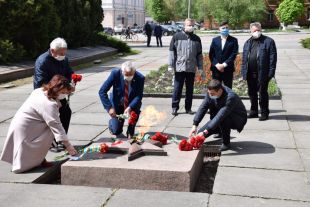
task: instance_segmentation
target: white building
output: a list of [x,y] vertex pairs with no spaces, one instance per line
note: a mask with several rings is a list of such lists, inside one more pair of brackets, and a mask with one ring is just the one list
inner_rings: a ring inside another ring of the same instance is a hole
[[139,26],[143,26],[145,22],[145,15],[144,0],[102,0],[102,7],[104,11],[104,18],[103,23],[102,23],[104,27],[113,27],[118,25],[122,25],[126,27],[128,26],[132,26],[136,23]]

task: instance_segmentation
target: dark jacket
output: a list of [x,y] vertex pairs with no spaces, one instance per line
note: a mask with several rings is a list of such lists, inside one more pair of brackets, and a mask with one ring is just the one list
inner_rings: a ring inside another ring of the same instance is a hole
[[211,70],[213,71],[217,71],[217,69],[215,66],[217,63],[221,64],[225,62],[227,65],[226,69],[225,67],[225,72],[233,73],[233,72],[235,68],[234,64],[236,57],[238,53],[238,39],[229,35],[226,40],[225,46],[224,47],[222,51],[222,41],[221,36],[220,36],[213,38],[212,42],[210,46],[209,56],[211,63]]
[[163,32],[162,27],[160,25],[156,25],[154,29],[154,35],[157,37],[161,37]]
[[[100,88],[99,93],[100,98],[104,108],[108,111],[113,107],[117,113],[123,109],[124,101],[124,77],[122,73],[121,69],[114,69],[110,75]],[[144,85],[144,76],[140,73],[136,71],[134,76],[129,87],[129,92],[128,96],[129,100],[129,107],[136,112],[140,112],[141,104],[142,106],[142,101]],[[109,100],[107,93],[113,85],[113,90],[111,94]]]
[[[259,48],[257,52],[258,78],[261,82],[265,82],[269,80],[276,75],[275,74],[275,73],[277,61],[277,49],[274,40],[271,38],[263,35],[258,39],[259,41]],[[247,74],[249,69],[248,66],[249,66],[248,62],[250,54],[250,50],[253,39],[251,38],[245,42],[243,50],[242,63],[241,70],[243,78],[245,81],[247,78]]]
[[213,108],[218,111],[214,118],[210,120],[207,124],[206,130],[216,129],[224,119],[228,118],[231,120],[231,124],[232,129],[237,129],[238,133],[242,131],[247,121],[247,112],[245,107],[238,95],[237,95],[229,88],[223,85],[224,89],[221,97],[215,100],[210,98],[208,94],[206,96],[204,100],[200,106],[194,118],[193,123],[194,125],[198,126],[201,121],[207,112],[209,108]]
[[195,73],[196,71],[196,66],[200,70],[204,69],[203,68],[203,60],[201,40],[197,35],[193,34],[188,35],[183,31],[176,33],[173,37],[170,44],[169,53],[169,66],[175,69],[176,72],[184,72],[182,71]]
[[39,88],[43,85],[41,84],[46,84],[52,79],[54,75],[61,75],[65,77],[70,81],[71,81],[71,76],[73,72],[69,64],[68,58],[66,56],[65,60],[61,61],[56,60],[50,53],[49,49],[48,51],[40,55],[37,59],[35,63],[34,78],[33,85],[34,83],[34,89]]
[[152,28],[150,24],[148,23],[147,22],[144,26],[144,30],[147,36],[151,36],[152,34]]

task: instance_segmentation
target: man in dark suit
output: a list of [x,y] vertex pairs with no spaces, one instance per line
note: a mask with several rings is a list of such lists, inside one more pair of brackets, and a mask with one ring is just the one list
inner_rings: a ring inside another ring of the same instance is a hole
[[162,39],[162,34],[163,32],[162,27],[158,24],[157,24],[154,29],[154,34],[156,38],[157,46],[158,48],[159,46],[162,47],[162,41],[161,37]]
[[[269,82],[275,75],[276,66],[277,62],[277,50],[276,45],[273,39],[262,34],[262,30],[260,22],[255,22],[250,24],[251,38],[246,41],[244,45],[241,70],[244,80],[247,80],[248,88],[248,94],[250,98],[251,104],[250,112],[248,118],[258,118],[258,101],[260,106],[261,112],[261,117],[258,119],[263,122],[269,118],[269,103],[268,86]],[[259,102],[258,100],[258,92],[259,94]]]
[[[113,70],[110,75],[100,88],[99,93],[100,98],[103,105],[111,117],[109,123],[109,127],[111,134],[116,135],[121,134],[123,130],[124,119],[118,119],[115,115],[125,114],[130,115],[133,110],[138,116],[134,124],[128,124],[128,128],[126,134],[128,138],[131,138],[134,134],[136,123],[138,119],[140,113],[140,109],[142,104],[143,91],[144,87],[144,76],[136,70],[130,61],[128,61],[122,64],[122,68]],[[110,100],[107,93],[113,86],[113,90],[110,96]]]
[[151,38],[152,34],[152,30],[153,31],[151,26],[148,21],[147,21],[145,25],[144,26],[144,31],[147,37],[147,47],[150,47]]
[[209,109],[211,109],[215,112],[215,116],[203,126],[198,130],[198,133],[207,137],[215,133],[218,133],[218,129],[220,130],[223,136],[223,143],[220,149],[223,151],[230,149],[230,137],[231,129],[235,129],[239,132],[242,131],[247,121],[247,113],[244,105],[241,100],[231,89],[226,86],[223,86],[220,81],[216,80],[211,80],[207,86],[208,92],[204,100],[200,106],[194,118],[193,122],[193,126],[190,132],[189,136],[197,132],[197,128],[199,124]]
[[213,38],[212,42],[210,47],[209,56],[211,63],[212,79],[216,79],[223,82],[226,87],[232,88],[233,78],[233,73],[235,69],[234,64],[236,57],[238,53],[238,40],[230,35],[229,34],[229,26],[227,20],[221,23],[219,28],[220,32],[220,36]]
[[[65,77],[71,82],[71,76],[73,72],[69,64],[68,58],[66,57],[67,49],[67,45],[66,41],[62,38],[55,38],[50,44],[50,49],[38,57],[35,63],[34,76],[33,82],[34,86],[34,89],[42,87],[43,84],[47,84],[52,78],[55,75],[61,75]],[[66,98],[60,100],[62,106],[59,109],[61,122],[67,134],[69,126],[72,112],[67,100]],[[59,150],[57,147],[57,142],[55,141],[53,145],[57,151]]]

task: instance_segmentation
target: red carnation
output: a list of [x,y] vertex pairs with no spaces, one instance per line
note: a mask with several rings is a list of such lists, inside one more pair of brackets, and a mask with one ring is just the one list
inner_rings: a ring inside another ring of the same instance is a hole
[[193,136],[190,140],[191,145],[192,143],[193,148],[198,149],[202,146],[205,140],[205,137],[201,135],[202,136],[198,135],[194,137]]
[[103,143],[101,144],[100,145],[100,153],[102,153],[102,154],[107,152],[109,148],[107,144]]
[[184,151],[191,151],[193,148],[192,144],[187,141],[186,139],[182,139],[182,140],[179,144],[179,150]]
[[131,111],[129,121],[128,119],[128,124],[131,125],[135,125],[138,119],[138,116],[136,112],[135,111]]
[[168,135],[161,134],[160,132],[156,132],[151,138],[152,140],[159,141],[164,145],[168,144],[167,143],[168,137]]
[[71,77],[73,82],[76,84],[76,83],[81,81],[82,79],[82,75],[73,73]]

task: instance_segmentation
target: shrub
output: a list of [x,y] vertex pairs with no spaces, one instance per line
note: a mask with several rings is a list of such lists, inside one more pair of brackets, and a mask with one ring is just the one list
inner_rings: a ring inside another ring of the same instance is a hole
[[103,45],[111,47],[118,49],[118,52],[122,52],[127,53],[131,51],[130,47],[124,42],[120,40],[113,37],[107,35],[102,32],[99,32],[97,36],[97,41],[96,39],[97,44]]
[[11,41],[7,40],[0,40],[0,63],[6,63],[12,61],[17,61],[21,60],[25,53],[25,51],[22,46],[18,44],[14,45]]
[[306,39],[301,40],[301,42],[304,48],[306,48],[310,49],[310,38],[306,38]]

